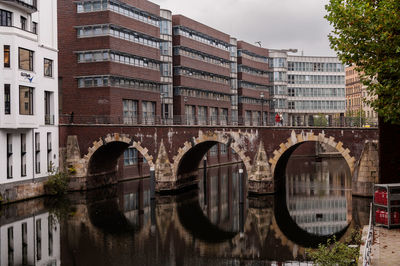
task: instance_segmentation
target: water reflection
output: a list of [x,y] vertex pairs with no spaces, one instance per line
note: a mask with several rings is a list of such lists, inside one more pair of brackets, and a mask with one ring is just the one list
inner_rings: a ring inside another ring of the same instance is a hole
[[286,197],[287,207],[292,218],[297,224],[301,228],[310,233],[321,236],[334,234],[346,228],[352,219],[351,210],[351,178],[345,161],[341,158],[333,158],[319,162],[315,162],[312,158],[292,158],[287,165],[286,184]]
[[44,199],[38,199],[22,203],[8,205],[3,207],[0,218],[0,266],[25,265],[43,265],[52,266],[60,265],[60,229],[57,220],[54,215],[50,215],[44,206]]
[[[320,242],[326,240],[325,236],[338,232],[339,238],[349,233],[348,227],[368,223],[368,199],[355,199],[352,203],[348,188],[347,175],[342,175],[341,163],[308,163],[297,161],[293,166],[290,162],[286,183],[287,193],[281,195],[246,198],[241,209],[239,197],[239,165],[233,165],[207,169],[207,179],[202,179],[204,174],[201,170],[199,188],[176,195],[166,196],[158,195],[155,201],[150,200],[149,179],[143,179],[120,183],[116,186],[105,189],[69,195],[69,201],[74,210],[72,216],[62,216],[59,226],[51,220],[48,210],[41,200],[29,201],[8,206],[0,216],[1,236],[1,250],[0,265],[49,265],[104,265],[225,265],[270,264],[274,262],[305,261],[305,247],[316,245]],[[303,170],[300,174],[290,169]],[[316,214],[322,214],[322,218],[317,218]]]
[[[203,212],[213,224],[226,231],[239,232],[240,228],[240,219],[239,188],[239,169],[243,169],[243,166],[239,164],[234,164],[236,165],[225,166],[206,169],[206,175],[204,173],[204,169],[201,170],[199,176],[201,176],[198,197],[198,201]],[[206,177],[206,181],[203,179]]]

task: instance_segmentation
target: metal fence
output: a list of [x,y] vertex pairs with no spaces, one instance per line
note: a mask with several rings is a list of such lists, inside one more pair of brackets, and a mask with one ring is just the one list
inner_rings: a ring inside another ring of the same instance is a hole
[[373,218],[373,213],[372,202],[370,205],[370,214],[368,231],[367,238],[365,242],[365,246],[364,248],[362,265],[364,266],[368,266],[371,265],[371,249],[373,242],[374,228],[372,220]]
[[264,118],[264,122],[259,118],[250,119],[247,117],[242,117],[234,118],[226,116],[208,116],[182,115],[177,115],[168,118],[157,116],[121,116],[99,115],[87,115],[61,114],[59,121],[60,124],[77,124],[110,125],[130,125],[134,126],[141,125],[161,125],[212,126],[253,126],[257,127],[264,126],[278,126],[301,127],[377,127],[377,121],[360,120],[359,118],[347,117],[343,117],[339,119],[334,119],[320,123],[298,124],[288,124],[287,121],[276,122]]

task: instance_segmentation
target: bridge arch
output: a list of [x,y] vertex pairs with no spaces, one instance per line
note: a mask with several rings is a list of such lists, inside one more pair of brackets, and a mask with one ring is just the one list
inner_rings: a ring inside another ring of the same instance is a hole
[[154,167],[153,156],[149,155],[147,148],[142,147],[140,142],[135,141],[133,138],[126,134],[112,133],[114,134],[109,134],[105,137],[102,137],[98,140],[93,142],[93,146],[88,149],[88,153],[84,157],[84,162],[86,166],[87,172],[87,176],[92,176],[106,174],[110,173],[115,171],[117,164],[119,158],[127,148],[131,147],[137,149],[140,154],[146,159],[150,167]]
[[178,149],[178,154],[173,157],[173,169],[176,180],[178,180],[198,170],[198,166],[206,153],[213,146],[218,143],[224,144],[231,148],[240,158],[244,164],[248,174],[251,170],[250,158],[245,154],[245,149],[235,142],[233,138],[229,134],[229,132],[217,132],[211,131],[203,132],[200,130],[197,138],[193,138],[191,142],[185,141],[184,146]]
[[[346,162],[350,170],[350,174],[353,175],[355,164],[356,159],[350,155],[350,150],[344,147],[342,141],[335,141],[335,138],[331,136],[327,136],[323,133],[315,134],[312,131],[308,132],[303,131],[297,135],[293,129],[291,135],[286,142],[279,145],[280,148],[275,150],[273,153],[274,157],[269,160],[274,178],[279,184],[279,177],[285,175],[286,165],[290,156],[294,151],[297,147],[306,142],[317,142],[324,143],[334,148],[342,155]],[[279,185],[277,187],[279,190]]]

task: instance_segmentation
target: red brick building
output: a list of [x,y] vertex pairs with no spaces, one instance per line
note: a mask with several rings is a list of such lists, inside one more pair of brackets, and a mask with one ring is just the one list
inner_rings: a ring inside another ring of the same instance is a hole
[[270,110],[269,108],[270,88],[272,84],[272,73],[269,69],[269,54],[268,49],[258,47],[243,41],[239,41],[237,42],[238,86],[238,90],[239,102],[238,109],[241,122],[246,125],[261,125],[261,121],[263,120],[263,125],[266,125]]
[[160,116],[160,89],[162,85],[160,75],[160,19],[160,6],[145,0],[101,1],[86,1],[58,0],[59,55],[60,61],[59,68],[61,104],[60,103],[61,114],[73,114],[76,121],[82,119],[97,122],[152,123]]
[[181,15],[173,15],[172,21],[173,25],[173,55],[174,77],[173,81],[174,87],[174,115],[183,122],[190,124],[227,124],[231,115],[230,52],[230,36],[186,17]]

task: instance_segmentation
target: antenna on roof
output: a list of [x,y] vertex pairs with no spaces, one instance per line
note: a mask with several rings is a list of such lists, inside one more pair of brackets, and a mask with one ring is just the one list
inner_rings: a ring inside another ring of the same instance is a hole
[[256,41],[255,43],[259,45],[261,48],[261,41]]

